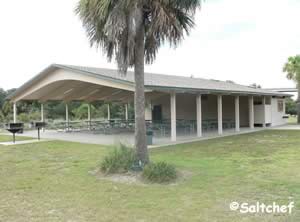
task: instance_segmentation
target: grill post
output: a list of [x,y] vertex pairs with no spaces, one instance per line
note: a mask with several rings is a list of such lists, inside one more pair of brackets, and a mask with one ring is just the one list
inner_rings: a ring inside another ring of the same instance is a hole
[[6,130],[12,133],[13,135],[13,143],[17,142],[16,141],[16,139],[15,134],[19,132],[21,133],[23,132],[24,124],[22,123],[9,123],[7,124],[6,125]]
[[38,128],[38,140],[40,140],[40,128]]
[[38,140],[40,140],[40,132],[42,128],[43,130],[46,126],[46,123],[44,122],[32,122],[32,126],[36,129],[37,129],[38,133]]

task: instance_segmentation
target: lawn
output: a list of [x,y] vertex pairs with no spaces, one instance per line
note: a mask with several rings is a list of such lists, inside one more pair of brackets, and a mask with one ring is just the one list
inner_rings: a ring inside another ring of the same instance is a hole
[[288,119],[288,123],[291,124],[296,124],[297,122],[297,116],[290,116]]
[[[13,136],[11,135],[1,135],[0,133],[0,142],[9,142],[13,140]],[[16,141],[31,140],[34,138],[20,136],[16,135]]]
[[[235,136],[151,150],[151,159],[155,161],[163,160],[173,164],[182,171],[188,172],[190,176],[174,185],[148,185],[118,183],[99,179],[90,172],[96,169],[104,155],[108,152],[109,148],[95,145],[87,145],[76,143],[54,141],[8,147],[0,146],[0,221],[101,221],[189,221],[300,221],[300,132],[294,131],[273,131],[272,130],[245,135]],[[242,214],[229,210],[229,204],[233,201],[254,203],[258,201],[268,204],[276,203],[286,204],[293,200],[296,205],[291,215],[285,214]]]

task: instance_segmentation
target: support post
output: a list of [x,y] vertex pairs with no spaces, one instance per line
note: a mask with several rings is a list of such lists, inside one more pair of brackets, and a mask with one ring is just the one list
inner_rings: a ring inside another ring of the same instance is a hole
[[174,141],[175,142],[177,138],[175,137],[177,137],[176,132],[176,95],[175,93],[171,93],[170,99],[171,98],[170,102],[171,114],[171,141]]
[[107,104],[107,119],[109,122],[111,118],[110,115],[111,117],[110,113],[111,115],[110,110],[110,104]]
[[221,135],[223,134],[223,122],[222,107],[222,95],[218,95],[217,99],[218,107],[218,134]]
[[240,115],[239,100],[239,96],[236,96],[235,99],[235,128],[236,132],[240,132]]
[[125,106],[125,118],[127,122],[128,120],[128,103],[126,103]]
[[91,130],[91,105],[92,104],[88,103],[88,129]]
[[[41,122],[45,122],[44,111],[44,105],[45,104],[41,103]],[[38,135],[40,139],[40,128],[38,128]],[[45,131],[45,127],[43,127],[42,129],[43,133]]]
[[69,131],[69,108],[67,102],[65,105],[66,117],[65,115],[66,119],[66,131]]
[[17,104],[15,101],[13,104],[13,122],[16,123],[17,121]]
[[250,129],[254,129],[254,100],[253,96],[250,96],[249,99],[249,125]]
[[197,94],[196,101],[197,117],[197,135],[198,137],[202,137],[202,97],[200,93],[198,96]]
[[44,120],[44,105],[45,104],[41,103],[41,122],[44,122],[45,118]]
[[266,128],[266,98],[264,95],[262,98],[263,112],[263,128]]

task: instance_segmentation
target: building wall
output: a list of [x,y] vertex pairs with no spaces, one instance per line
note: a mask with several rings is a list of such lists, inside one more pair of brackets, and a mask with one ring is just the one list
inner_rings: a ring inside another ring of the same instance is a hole
[[248,103],[249,99],[247,96],[240,96],[240,126],[243,127],[249,127],[249,107]]
[[[192,94],[176,94],[176,115],[177,119],[196,120],[196,95]],[[213,119],[217,119],[217,95],[202,95],[202,116],[203,120]],[[223,96],[223,119],[235,120],[235,109],[234,96]],[[157,105],[162,105],[162,113],[163,119],[171,119],[170,108],[170,95],[163,95],[162,97],[148,101],[152,106]],[[240,97],[240,124],[243,128],[249,126],[249,120],[248,97]],[[151,106],[146,106],[146,119],[151,121]]]
[[260,104],[262,105],[255,105],[254,108],[255,124],[264,124],[264,121],[267,124],[271,124],[272,122],[272,117],[271,119],[272,111],[272,106],[270,105],[266,105]]
[[[285,115],[285,99],[279,98],[272,98],[271,103],[272,109],[271,107],[272,112],[271,114],[272,126],[276,126],[286,124],[287,122],[287,120],[282,117]],[[278,101],[282,101],[283,103],[283,112],[279,111],[278,106]]]

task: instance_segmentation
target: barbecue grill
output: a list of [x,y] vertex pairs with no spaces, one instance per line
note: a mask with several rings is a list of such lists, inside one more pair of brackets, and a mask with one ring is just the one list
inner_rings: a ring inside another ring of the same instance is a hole
[[15,134],[18,133],[22,133],[24,128],[24,124],[22,123],[9,123],[7,124],[6,125],[6,130],[12,133],[13,135],[13,143],[15,143]]
[[32,127],[36,128],[38,131],[38,140],[40,140],[40,129],[44,128],[46,125],[46,123],[44,122],[33,122],[31,123]]

